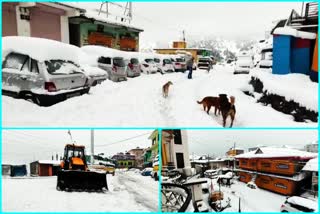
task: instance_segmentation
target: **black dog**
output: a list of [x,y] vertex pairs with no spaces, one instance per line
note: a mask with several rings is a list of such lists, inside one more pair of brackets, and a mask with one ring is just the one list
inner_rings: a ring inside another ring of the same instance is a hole
[[230,129],[233,125],[233,123],[235,116],[236,112],[235,103],[235,97],[231,96],[230,99],[230,103],[226,94],[219,94],[220,108],[223,119],[223,126],[224,128],[226,124],[226,120],[229,115],[230,115],[231,119]]

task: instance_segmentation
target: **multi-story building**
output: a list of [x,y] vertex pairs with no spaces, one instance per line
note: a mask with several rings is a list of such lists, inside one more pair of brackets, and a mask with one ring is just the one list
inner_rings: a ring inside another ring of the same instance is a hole
[[128,152],[124,153],[120,152],[113,156],[112,159],[116,160],[116,167],[119,168],[130,168],[135,166],[135,156],[131,154]]
[[172,130],[163,130],[162,133],[162,170],[169,169],[177,169],[182,171],[183,169],[187,168],[191,168],[191,165],[189,157],[188,141],[187,136],[186,130],[174,129]]
[[144,157],[143,159],[144,149],[142,148],[137,147],[137,148],[129,150],[128,153],[130,153],[130,154],[135,156],[135,163],[134,167],[141,168],[143,167]]
[[235,156],[235,157],[239,162],[239,169],[240,181],[247,183],[247,182],[251,181],[255,182],[258,187],[285,195],[293,195],[299,193],[304,184],[303,181],[307,178],[307,174],[302,172],[302,169],[308,160],[317,157],[317,154],[293,149],[264,147],[250,152]]

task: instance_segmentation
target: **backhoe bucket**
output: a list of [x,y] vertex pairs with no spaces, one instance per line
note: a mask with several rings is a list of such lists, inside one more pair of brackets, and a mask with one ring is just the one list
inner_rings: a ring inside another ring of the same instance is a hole
[[99,191],[108,190],[107,181],[107,177],[106,173],[102,173],[87,171],[78,171],[66,170],[62,170],[58,172],[57,181],[57,190],[76,191]]

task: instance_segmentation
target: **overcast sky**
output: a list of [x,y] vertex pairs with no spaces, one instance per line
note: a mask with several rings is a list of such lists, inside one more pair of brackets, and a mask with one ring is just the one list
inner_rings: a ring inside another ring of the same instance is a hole
[[[57,153],[62,156],[65,144],[71,143],[71,140],[67,130],[4,130],[2,137],[2,154],[3,162],[11,162],[19,164],[33,162],[31,161],[42,159],[51,159],[52,155]],[[118,152],[124,152],[137,147],[144,148],[151,146],[151,142],[148,138],[151,134],[153,130],[94,130],[95,138],[95,154],[101,153],[105,153],[106,156],[112,155]],[[90,130],[70,130],[74,141],[78,144],[85,145],[88,154],[90,151]]]
[[[295,9],[299,14],[301,11],[302,2],[133,2],[133,24],[144,29],[140,37],[140,44],[156,43],[159,45],[166,45],[173,40],[177,40],[182,38],[182,30],[186,30],[186,39],[199,38],[221,37],[227,39],[264,39],[265,31],[270,30],[273,21],[288,18],[292,9]],[[125,11],[117,6],[111,5],[109,12],[115,14],[121,14]],[[90,3],[80,3],[92,8],[99,8],[102,3],[92,2]],[[118,3],[124,6],[126,3]]]
[[224,130],[188,130],[187,132],[189,143],[189,153],[192,154],[203,155],[210,154],[208,155],[223,156],[236,142],[236,147],[239,147],[245,149],[259,145],[270,146],[288,146],[299,149],[312,142],[318,139],[318,135],[317,131],[311,130],[233,130],[228,129]]

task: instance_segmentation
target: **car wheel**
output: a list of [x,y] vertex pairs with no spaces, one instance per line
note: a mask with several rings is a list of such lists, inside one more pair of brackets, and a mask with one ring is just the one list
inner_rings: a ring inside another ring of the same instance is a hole
[[33,95],[32,97],[32,101],[36,104],[40,106],[48,106],[48,103],[46,99],[38,95]]

